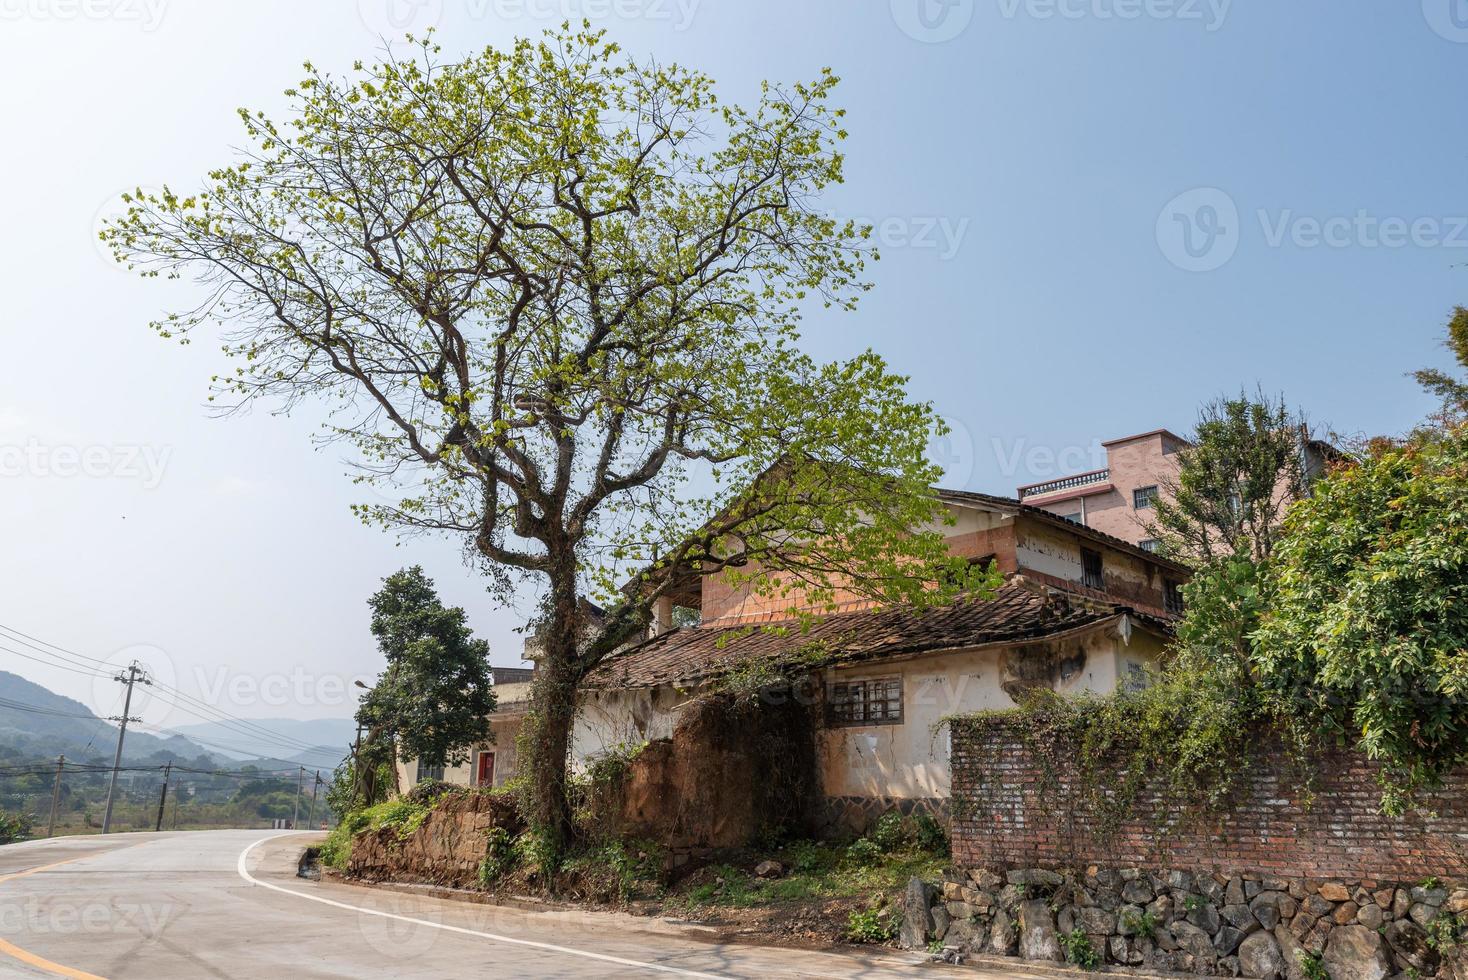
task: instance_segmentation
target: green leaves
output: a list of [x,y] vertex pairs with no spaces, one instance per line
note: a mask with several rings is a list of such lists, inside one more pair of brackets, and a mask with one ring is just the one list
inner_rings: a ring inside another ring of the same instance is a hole
[[1268,687],[1307,705],[1326,729],[1349,734],[1367,754],[1384,762],[1383,804],[1394,812],[1410,804],[1416,791],[1436,785],[1444,773],[1468,760],[1468,530],[1468,431],[1459,425],[1437,441],[1380,452],[1317,483],[1313,496],[1291,510],[1270,576],[1272,595],[1254,640],[1255,662]]

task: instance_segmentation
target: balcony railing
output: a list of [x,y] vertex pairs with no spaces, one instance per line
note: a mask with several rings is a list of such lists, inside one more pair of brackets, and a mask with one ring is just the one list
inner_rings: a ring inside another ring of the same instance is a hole
[[1021,499],[1108,482],[1110,478],[1110,470],[1108,468],[1066,477],[1051,481],[1020,487],[1018,491]]

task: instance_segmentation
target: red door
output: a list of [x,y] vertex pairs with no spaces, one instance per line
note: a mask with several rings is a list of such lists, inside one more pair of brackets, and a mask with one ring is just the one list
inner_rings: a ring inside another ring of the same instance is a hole
[[481,752],[478,757],[477,776],[476,784],[480,786],[493,786],[494,772],[495,752]]

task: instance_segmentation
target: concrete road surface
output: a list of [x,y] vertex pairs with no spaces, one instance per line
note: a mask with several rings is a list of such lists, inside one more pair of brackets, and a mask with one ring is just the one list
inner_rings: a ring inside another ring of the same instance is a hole
[[304,836],[256,831],[219,831],[60,838],[0,847],[0,977],[68,977],[77,980],[240,978],[654,977],[820,977],[863,978],[1036,976],[1022,970],[989,972],[929,964],[916,955],[823,953],[703,942],[680,935],[633,931],[658,927],[649,920],[506,909],[300,879],[293,874]]

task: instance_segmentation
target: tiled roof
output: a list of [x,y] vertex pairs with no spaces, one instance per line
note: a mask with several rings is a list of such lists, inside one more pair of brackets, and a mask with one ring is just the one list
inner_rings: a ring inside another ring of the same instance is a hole
[[[710,678],[749,662],[792,663],[798,659],[815,664],[856,662],[911,654],[1037,639],[1103,623],[1131,610],[1037,588],[1017,578],[1005,584],[991,600],[963,600],[951,606],[920,611],[902,608],[840,613],[817,620],[803,631],[798,621],[750,626],[687,628],[667,632],[604,662],[583,683],[589,688],[648,687]],[[1167,625],[1151,617],[1136,617],[1161,633]]]

